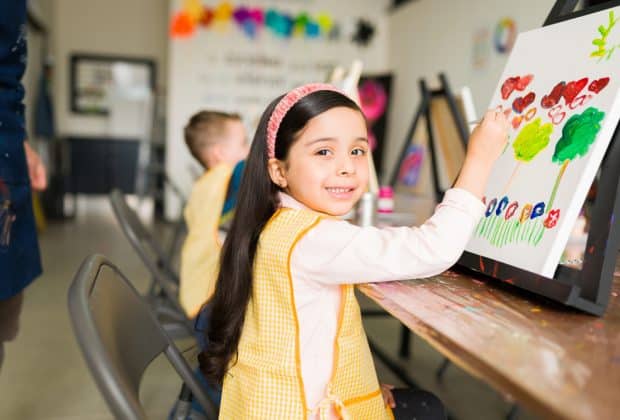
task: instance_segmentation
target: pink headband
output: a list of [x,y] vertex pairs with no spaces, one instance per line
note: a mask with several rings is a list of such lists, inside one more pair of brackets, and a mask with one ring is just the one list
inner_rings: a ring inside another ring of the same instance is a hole
[[301,99],[310,94],[321,90],[334,91],[344,95],[344,93],[333,85],[322,83],[313,83],[300,86],[288,92],[277,104],[269,119],[267,129],[267,146],[268,158],[275,158],[275,147],[276,137],[281,123],[284,117],[291,108]]

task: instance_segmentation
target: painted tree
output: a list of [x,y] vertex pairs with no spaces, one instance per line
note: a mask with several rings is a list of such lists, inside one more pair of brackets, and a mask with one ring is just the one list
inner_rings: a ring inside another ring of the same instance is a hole
[[555,151],[552,158],[553,162],[560,165],[560,169],[547,206],[547,212],[551,211],[559,185],[569,163],[576,158],[585,156],[589,151],[590,147],[593,143],[601,127],[601,122],[605,115],[605,113],[593,107],[589,107],[581,114],[575,114],[570,117],[562,129],[562,135],[555,147]]
[[553,125],[550,123],[542,124],[541,117],[536,119],[524,126],[518,134],[512,145],[514,153],[514,158],[518,162],[504,190],[504,194],[508,190],[522,163],[530,162],[535,157],[549,144],[550,138],[553,131]]

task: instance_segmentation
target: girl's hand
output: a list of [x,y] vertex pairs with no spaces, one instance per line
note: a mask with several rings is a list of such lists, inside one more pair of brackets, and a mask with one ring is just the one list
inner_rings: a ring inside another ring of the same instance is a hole
[[385,384],[381,384],[381,390],[384,401],[386,406],[393,408],[397,407],[396,406],[396,405],[393,395],[391,391],[395,387],[393,385]]
[[508,138],[509,122],[503,112],[488,111],[478,125],[473,131],[469,140],[467,154],[466,158],[472,159],[476,161],[481,165],[489,167],[497,160],[505,148]]
[[479,125],[475,128],[470,137],[467,152],[463,166],[454,186],[460,188],[467,190],[479,198],[483,196],[493,165],[502,153],[506,146],[508,141],[508,136],[509,122],[502,112],[488,111]]

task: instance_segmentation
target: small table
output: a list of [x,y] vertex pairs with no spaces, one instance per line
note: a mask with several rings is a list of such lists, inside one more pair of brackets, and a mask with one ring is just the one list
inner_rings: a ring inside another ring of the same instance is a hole
[[471,276],[449,271],[433,278],[361,285],[360,290],[456,364],[544,417],[579,419],[611,419],[620,417],[620,273],[617,268],[608,310],[600,319],[525,293],[496,281],[481,281]]

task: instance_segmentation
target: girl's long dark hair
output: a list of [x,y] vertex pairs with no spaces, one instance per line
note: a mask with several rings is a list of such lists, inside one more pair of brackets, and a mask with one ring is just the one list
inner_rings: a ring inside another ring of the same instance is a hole
[[[252,291],[253,265],[259,238],[263,228],[278,207],[278,187],[272,182],[267,169],[268,157],[266,143],[267,124],[274,108],[282,97],[279,97],[270,104],[263,114],[256,131],[244,170],[233,220],[222,249],[219,272],[214,295],[210,303],[211,316],[209,321],[207,347],[198,357],[201,370],[211,383],[221,384],[231,362],[236,353],[241,334],[246,310]],[[337,92],[322,90],[308,95],[296,103],[284,117],[277,134],[275,151],[276,159],[285,160],[289,150],[297,135],[304,127],[310,119],[332,108],[339,107],[347,107],[361,112],[358,106],[351,99]]]

